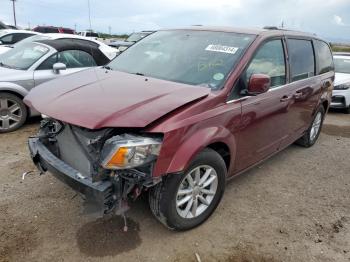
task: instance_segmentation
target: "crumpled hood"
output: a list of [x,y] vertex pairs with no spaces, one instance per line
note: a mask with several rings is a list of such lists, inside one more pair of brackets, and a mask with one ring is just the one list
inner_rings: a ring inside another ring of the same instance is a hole
[[335,79],[334,86],[340,85],[341,84],[350,83],[350,74],[342,73],[335,73]]
[[35,88],[26,96],[24,100],[27,105],[34,108],[41,113],[62,121],[91,129],[96,129],[104,127],[144,127],[170,112],[188,103],[208,95],[211,89],[203,87],[197,87],[151,78],[115,71],[100,69],[91,69],[66,76],[43,84]]

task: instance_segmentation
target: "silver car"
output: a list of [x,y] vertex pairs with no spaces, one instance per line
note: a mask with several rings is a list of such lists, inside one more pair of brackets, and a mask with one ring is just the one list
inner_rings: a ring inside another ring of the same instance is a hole
[[[57,77],[73,73],[91,67],[105,65],[118,53],[118,50],[97,42],[86,39],[76,38],[66,39],[44,40],[29,42],[19,45],[5,53],[0,55],[0,133],[14,131],[23,125],[28,117],[38,115],[35,111],[26,107],[22,100],[32,88],[42,83]],[[111,50],[116,53],[111,56]]]

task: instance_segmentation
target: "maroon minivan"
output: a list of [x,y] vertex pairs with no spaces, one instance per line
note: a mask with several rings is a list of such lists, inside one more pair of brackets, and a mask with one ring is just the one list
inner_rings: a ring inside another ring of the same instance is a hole
[[125,51],[106,66],[98,69],[90,69],[54,80],[33,89],[25,99],[26,104],[45,115],[37,135],[29,139],[30,156],[41,172],[48,171],[83,195],[88,204],[101,214],[113,213],[124,214],[129,199],[135,199],[143,192],[148,191],[150,208],[159,221],[171,229],[184,230],[197,226],[206,220],[216,208],[224,192],[226,180],[246,170],[295,142],[305,147],[311,147],[318,138],[325,115],[329,107],[334,77],[333,62],[329,45],[315,35],[285,30],[258,30],[230,28],[217,28],[197,26],[183,29],[161,30],[151,34]]

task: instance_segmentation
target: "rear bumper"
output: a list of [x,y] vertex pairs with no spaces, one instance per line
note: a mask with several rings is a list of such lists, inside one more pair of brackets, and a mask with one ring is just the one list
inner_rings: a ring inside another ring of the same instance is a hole
[[87,200],[90,200],[97,204],[101,207],[108,206],[108,202],[111,198],[113,187],[112,183],[110,181],[106,181],[92,182],[91,178],[85,177],[76,170],[58,158],[52,153],[48,150],[46,146],[37,138],[29,138],[28,143],[31,157],[34,163],[40,171],[48,171],[61,181],[68,185],[73,189],[78,192],[84,195]]

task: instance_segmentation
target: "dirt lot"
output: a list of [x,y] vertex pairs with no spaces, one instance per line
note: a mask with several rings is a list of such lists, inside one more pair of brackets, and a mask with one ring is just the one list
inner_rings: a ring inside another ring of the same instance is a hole
[[231,181],[228,185],[222,202],[215,213],[205,224],[191,231],[179,233],[169,231],[153,218],[145,199],[136,200],[128,214],[130,230],[126,233],[122,232],[122,222],[119,218],[93,219],[82,214],[82,200],[67,187],[48,174],[41,176],[29,176],[22,182],[21,173],[35,169],[29,159],[26,144],[27,137],[35,133],[39,120],[35,120],[16,133],[0,135],[0,261],[196,261],[195,253],[199,255],[202,261],[273,261],[350,261],[350,116],[334,112],[329,114],[318,143],[308,150],[293,145],[258,167]]

